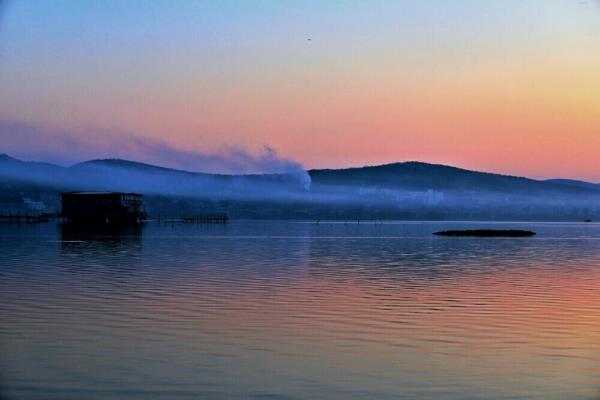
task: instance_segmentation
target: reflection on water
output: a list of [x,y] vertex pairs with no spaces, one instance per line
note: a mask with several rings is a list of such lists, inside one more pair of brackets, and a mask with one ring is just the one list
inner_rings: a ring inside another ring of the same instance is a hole
[[114,225],[109,224],[91,225],[86,225],[67,223],[62,223],[57,226],[60,231],[60,239],[62,243],[82,241],[139,241],[146,225],[142,224]]
[[[137,231],[101,232],[73,232],[69,228],[50,225],[0,226],[0,396],[4,399],[211,398],[345,399],[349,398],[406,399],[450,398],[459,399],[598,399],[600,391],[600,227],[595,224],[533,224],[537,237],[512,239],[443,238],[431,236],[432,231],[463,226],[459,223],[319,224],[284,222],[236,222],[226,225],[149,225]],[[513,224],[509,227],[527,228],[533,226]]]
[[60,257],[57,266],[76,272],[87,266],[103,265],[109,271],[127,268],[140,262],[142,246],[142,235],[145,225],[140,224],[119,226],[120,225],[98,225],[90,227],[67,223],[58,225],[60,232]]

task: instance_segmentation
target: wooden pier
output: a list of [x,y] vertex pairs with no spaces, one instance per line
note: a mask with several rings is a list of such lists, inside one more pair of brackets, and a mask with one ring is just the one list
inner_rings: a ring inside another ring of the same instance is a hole
[[48,222],[50,218],[46,215],[36,215],[14,214],[0,214],[0,221],[4,222],[19,223],[23,222],[28,223],[35,223]]
[[187,217],[182,217],[182,221],[186,223],[200,223],[209,224],[213,223],[218,224],[223,224],[228,222],[229,218],[226,214],[219,214],[215,215],[198,215]]

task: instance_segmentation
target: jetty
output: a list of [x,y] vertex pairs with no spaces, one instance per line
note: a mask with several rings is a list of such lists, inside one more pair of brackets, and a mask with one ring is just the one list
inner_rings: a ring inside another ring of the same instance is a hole
[[203,223],[208,224],[212,223],[223,224],[228,222],[229,218],[226,214],[213,214],[211,215],[197,215],[185,217],[182,217],[182,221],[186,223]]
[[40,223],[49,221],[49,216],[44,214],[38,215],[14,214],[0,214],[0,221],[7,222],[13,222],[18,223],[22,222],[29,223]]
[[459,237],[530,237],[535,235],[536,233],[532,231],[524,230],[509,230],[487,229],[476,229],[474,230],[451,230],[435,232],[434,235],[442,236]]

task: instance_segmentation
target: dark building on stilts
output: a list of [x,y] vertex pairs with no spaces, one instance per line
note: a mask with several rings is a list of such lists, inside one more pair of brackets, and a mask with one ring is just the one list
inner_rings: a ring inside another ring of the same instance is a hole
[[68,221],[75,223],[130,224],[141,222],[145,216],[143,205],[143,195],[132,193],[106,192],[70,192],[68,193],[62,193],[62,217]]

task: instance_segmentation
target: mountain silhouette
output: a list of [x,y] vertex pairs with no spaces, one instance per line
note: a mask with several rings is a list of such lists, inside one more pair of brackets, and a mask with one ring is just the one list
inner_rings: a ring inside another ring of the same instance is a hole
[[65,191],[106,191],[137,192],[146,195],[149,208],[158,213],[204,208],[208,210],[216,208],[244,217],[320,217],[345,218],[349,215],[357,215],[396,218],[502,218],[556,217],[594,219],[600,218],[600,186],[589,182],[562,179],[538,180],[522,177],[475,171],[450,166],[411,161],[381,165],[339,169],[315,169],[300,173],[235,175],[193,172],[122,159],[102,159],[92,160],[65,167],[48,163],[23,161],[2,153],[0,157],[0,209],[3,203],[16,204],[23,198],[42,199],[56,209],[60,208],[59,193]]

